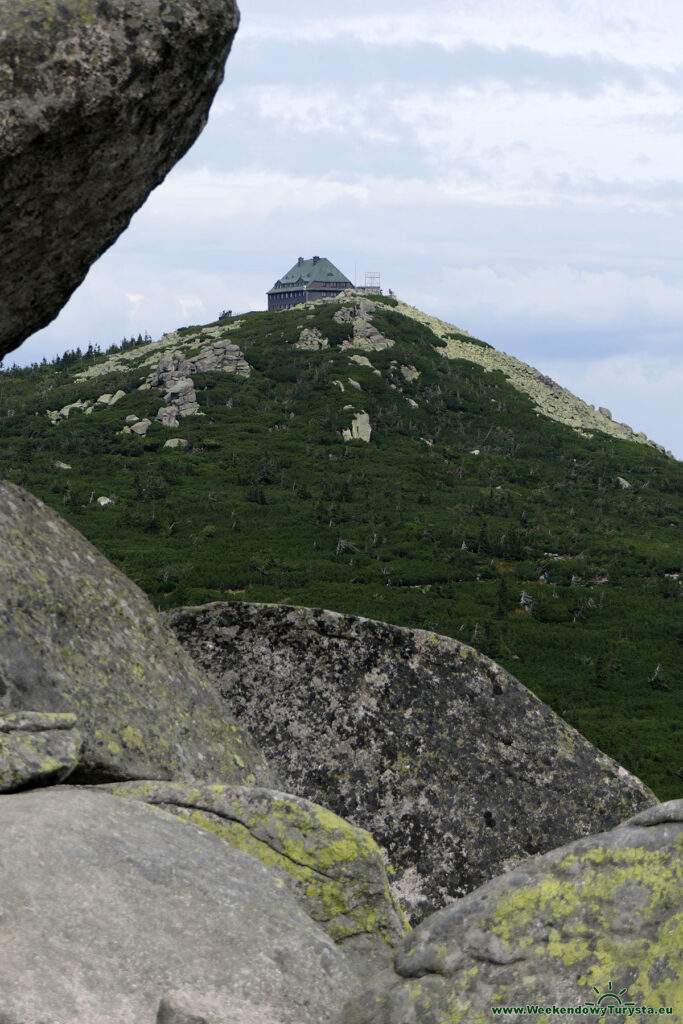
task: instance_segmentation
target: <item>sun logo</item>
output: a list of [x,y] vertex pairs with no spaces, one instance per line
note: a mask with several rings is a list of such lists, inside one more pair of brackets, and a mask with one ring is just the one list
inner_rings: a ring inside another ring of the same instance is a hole
[[627,992],[626,988],[622,988],[617,992],[613,990],[613,986],[610,980],[606,989],[602,994],[600,989],[593,985],[593,990],[598,998],[597,1001],[586,1001],[584,1006],[600,1006],[605,1005],[631,1007],[635,1005],[633,1002],[624,1002],[621,997]]

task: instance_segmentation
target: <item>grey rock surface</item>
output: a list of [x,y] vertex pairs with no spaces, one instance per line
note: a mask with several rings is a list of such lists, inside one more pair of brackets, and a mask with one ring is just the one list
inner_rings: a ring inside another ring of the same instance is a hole
[[172,405],[162,407],[158,410],[156,418],[163,426],[170,428],[175,428],[179,425],[178,416],[178,409]]
[[[683,799],[652,808],[609,832],[588,836],[526,863],[431,916],[408,936],[395,960],[395,975],[387,974],[348,1005],[343,1015],[343,1024],[435,1024],[491,1021],[491,1007],[541,1005],[542,1011],[524,1016],[530,1021],[566,1019],[545,1007],[585,1007],[580,1019],[590,1018],[590,1007],[624,1007],[624,1012],[605,1019],[642,1019],[640,1007],[654,1007],[647,1017],[672,1009],[663,1019],[683,1022],[683,970],[681,918],[683,903]],[[627,1016],[629,1004],[638,1016]]]
[[281,1010],[271,1004],[254,1006],[229,996],[224,990],[202,991],[184,991],[168,993],[161,1001],[155,1024],[285,1024]]
[[131,216],[193,142],[204,125],[239,20],[234,0],[119,0],[115,3],[92,0],[0,0],[0,174],[4,197],[0,204],[0,244],[3,254],[3,277],[0,295],[0,357],[55,317],[94,261],[125,229]]
[[70,712],[76,715],[84,746],[75,778],[100,779],[203,777],[228,782],[270,782],[262,757],[242,728],[236,725],[204,676],[176,642],[141,591],[74,530],[37,499],[10,483],[0,483],[0,711]]
[[280,1024],[328,1024],[346,996],[357,987],[341,951],[300,909],[290,892],[251,856],[158,809],[108,794],[67,786],[0,797],[0,907],[0,1019],[30,1024],[153,1024],[163,998],[170,993],[219,993],[227,1021],[233,1008],[247,1009],[257,1021],[259,1012],[274,1009]]
[[393,889],[400,902],[411,909],[414,920],[504,871],[511,861],[551,849],[580,836],[613,826],[657,800],[641,782],[598,750],[504,670],[473,649],[446,637],[325,611],[233,602],[176,610],[166,615],[182,644],[208,673],[239,722],[251,731],[278,772],[286,789],[319,803],[369,831],[384,849],[397,873]]
[[140,437],[144,437],[149,429],[151,422],[147,417],[133,424],[130,428],[130,432]]
[[78,763],[82,747],[81,737],[76,727],[76,715],[38,712],[0,713],[0,794],[27,787],[54,784],[64,780],[73,772]]
[[319,924],[343,949],[358,976],[365,979],[388,964],[406,928],[391,894],[382,855],[372,837],[324,808],[298,797],[269,789],[202,784],[143,782],[115,784],[107,788],[114,794],[158,806],[211,833],[262,861],[290,890],[307,915]]

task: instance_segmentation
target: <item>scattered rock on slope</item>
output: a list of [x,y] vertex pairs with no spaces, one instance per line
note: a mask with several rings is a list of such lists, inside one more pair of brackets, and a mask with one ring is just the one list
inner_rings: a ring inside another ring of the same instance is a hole
[[0,356],[18,346],[28,335],[52,320],[83,278],[92,262],[118,237],[137,208],[194,141],[204,125],[213,95],[222,79],[224,64],[239,20],[234,0],[179,0],[171,5],[158,0],[119,0],[113,5],[94,0],[51,0],[37,5],[34,0],[0,0],[0,177],[6,199],[0,204],[0,244],[3,254],[3,279],[0,297]]
[[42,502],[10,483],[0,482],[0,711],[70,712],[76,714],[84,746],[75,778],[103,779],[199,777],[237,783],[269,780],[262,758],[247,735],[233,721],[204,677],[177,643],[140,590]]
[[241,724],[250,730],[290,790],[325,806],[369,831],[386,850],[397,874],[393,892],[417,917],[478,886],[507,868],[510,860],[557,847],[574,838],[612,826],[657,800],[639,781],[588,742],[504,670],[472,649],[446,637],[325,611],[234,602],[175,610],[166,617],[182,643],[209,675]]
[[[393,983],[385,979],[347,1007],[343,1024],[441,1024],[446,1021],[480,1024],[491,1021],[491,1006],[585,1007],[587,1016],[597,1005],[605,1011],[625,1006],[618,1020],[628,1020],[626,1006],[653,1007],[658,1017],[666,1006],[674,1009],[664,1020],[683,1022],[683,960],[681,956],[681,911],[683,896],[683,799],[647,810],[610,832],[586,837],[527,862],[428,918],[406,939],[396,958]],[[543,1011],[532,1020],[548,1020]]]
[[155,808],[106,793],[67,786],[0,797],[0,877],[0,948],[0,1019],[32,1024],[58,1020],[75,1024],[152,1024],[164,998],[199,1007],[209,1001],[222,1008],[225,1020],[264,1021],[275,1024],[328,1024],[357,984],[340,949],[307,917],[287,888],[250,855],[197,828]]

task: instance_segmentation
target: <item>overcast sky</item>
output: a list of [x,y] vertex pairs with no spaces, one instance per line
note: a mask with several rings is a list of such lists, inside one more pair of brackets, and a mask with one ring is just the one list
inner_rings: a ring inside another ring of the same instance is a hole
[[129,230],[99,261],[57,320],[23,345],[13,358],[23,364],[91,341],[106,346],[132,334],[160,335],[181,325],[212,321],[226,306],[236,312],[266,307],[265,291],[301,256],[328,256],[350,279],[377,270],[400,297],[528,362],[683,457],[683,9],[679,0],[465,0],[382,0],[330,5],[291,0],[242,0],[242,23],[204,134],[133,219]]

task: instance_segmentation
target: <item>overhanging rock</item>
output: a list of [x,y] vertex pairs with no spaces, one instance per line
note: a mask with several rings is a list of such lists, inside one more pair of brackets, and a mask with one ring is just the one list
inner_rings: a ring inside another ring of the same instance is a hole
[[239,21],[235,0],[120,0],[109,4],[97,0],[0,0],[0,179],[3,185],[0,207],[0,247],[4,256],[0,297],[0,357],[55,317],[97,257],[118,237],[147,196],[191,145],[204,126]]

